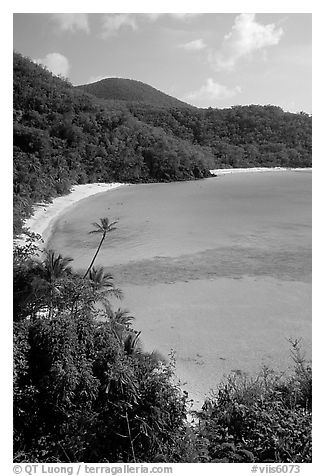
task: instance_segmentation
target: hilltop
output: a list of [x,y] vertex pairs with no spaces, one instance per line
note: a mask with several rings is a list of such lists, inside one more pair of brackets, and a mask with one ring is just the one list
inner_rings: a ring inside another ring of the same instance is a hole
[[77,86],[76,88],[81,89],[99,98],[107,100],[116,100],[120,101],[142,103],[160,107],[177,108],[184,108],[195,109],[194,107],[162,92],[151,86],[142,82],[135,80],[119,78],[108,78],[89,84]]

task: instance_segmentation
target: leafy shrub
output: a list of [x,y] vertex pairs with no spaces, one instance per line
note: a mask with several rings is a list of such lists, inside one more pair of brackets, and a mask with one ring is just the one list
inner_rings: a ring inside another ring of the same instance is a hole
[[255,378],[249,378],[244,375],[230,376],[225,384],[221,384],[216,394],[206,400],[202,410],[198,415],[200,421],[199,434],[208,440],[210,462],[297,462],[302,463],[311,461],[311,368],[302,358],[299,342],[295,341],[293,345],[293,355],[295,364],[294,375],[285,378],[265,369],[262,373]]
[[98,322],[93,311],[84,309],[75,313],[64,311],[57,313],[49,319],[41,318],[16,323],[14,327],[15,349],[14,423],[15,431],[14,445],[16,461],[43,462],[57,461],[66,462],[73,461],[108,462],[125,461],[179,461],[186,457],[185,439],[189,438],[186,420],[186,399],[178,387],[171,382],[172,368],[154,357],[138,350],[129,355],[125,352],[120,340],[113,330],[110,321]]

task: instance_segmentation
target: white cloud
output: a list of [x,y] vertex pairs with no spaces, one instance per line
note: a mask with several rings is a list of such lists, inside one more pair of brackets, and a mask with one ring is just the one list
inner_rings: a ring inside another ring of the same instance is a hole
[[103,22],[102,26],[101,37],[105,39],[116,34],[122,27],[128,27],[133,30],[137,30],[138,26],[135,16],[131,14],[119,13],[117,14],[108,14],[103,17]]
[[47,54],[44,58],[35,59],[34,62],[45,66],[55,75],[61,75],[67,77],[70,67],[68,59],[64,55],[55,52]]
[[146,22],[155,22],[162,17],[167,17],[172,18],[176,20],[182,21],[186,21],[190,20],[194,17],[202,13],[115,13],[113,14],[108,14],[104,15],[103,19],[102,30],[100,36],[105,39],[109,37],[117,34],[119,30],[123,27],[129,27],[134,31],[138,30],[140,24]]
[[196,51],[204,49],[207,45],[205,43],[203,39],[197,39],[181,45],[179,46],[182,48],[189,51]]
[[160,17],[164,16],[168,16],[177,20],[185,21],[190,20],[195,17],[199,15],[201,15],[201,13],[145,13],[141,15],[152,21],[157,21]]
[[143,18],[147,19],[154,22],[155,21],[156,21],[163,15],[165,14],[159,13],[145,13],[141,15],[143,16]]
[[261,50],[267,47],[278,44],[283,34],[283,28],[276,28],[275,24],[262,25],[255,20],[255,14],[241,14],[236,17],[231,31],[224,38],[223,44],[220,51],[214,52],[210,52],[209,57],[209,61],[216,70],[233,70],[236,64],[240,59],[250,57],[254,51]]
[[89,33],[90,31],[88,21],[88,15],[83,13],[56,13],[52,15],[52,20],[59,26],[60,30],[65,31],[69,31],[74,32],[78,30],[85,31],[83,32]]
[[229,88],[226,86],[215,82],[212,78],[208,78],[203,86],[197,90],[190,93],[183,99],[199,107],[216,107],[220,105],[220,101],[231,98],[241,92],[240,86],[236,86],[233,88]]
[[189,20],[199,15],[201,15],[201,13],[170,13],[169,15],[174,18],[180,20]]

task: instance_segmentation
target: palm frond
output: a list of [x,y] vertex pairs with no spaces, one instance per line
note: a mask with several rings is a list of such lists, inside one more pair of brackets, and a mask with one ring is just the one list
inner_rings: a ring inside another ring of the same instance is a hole
[[103,228],[102,227],[99,223],[94,222],[93,221],[92,226],[96,229],[89,231],[89,234],[97,233],[101,233],[103,232]]
[[60,254],[56,254],[55,251],[50,249],[46,253],[45,259],[41,262],[41,266],[40,271],[44,279],[51,280],[59,278],[67,274],[72,274],[72,269],[68,264],[74,260],[69,257],[64,257]]
[[89,278],[91,282],[92,280],[92,284],[99,288],[114,288],[113,277],[110,273],[105,273],[104,268],[102,266],[98,268],[92,267],[90,271],[89,272]]
[[119,288],[115,288],[107,291],[108,295],[112,295],[113,296],[117,299],[122,300],[124,297],[123,291]]
[[116,228],[114,225],[118,223],[118,220],[117,220],[110,222],[108,218],[104,217],[105,218],[100,218],[100,223],[94,222],[93,221],[92,225],[95,229],[90,231],[89,234],[98,233],[106,233],[115,230]]
[[119,308],[118,309],[114,314],[114,321],[124,326],[128,327],[135,318],[134,316],[130,315],[128,310],[127,309],[123,309]]
[[135,332],[133,331],[128,334],[124,341],[124,349],[127,355],[131,355],[132,354],[136,351],[137,347],[137,345],[141,331],[137,332]]

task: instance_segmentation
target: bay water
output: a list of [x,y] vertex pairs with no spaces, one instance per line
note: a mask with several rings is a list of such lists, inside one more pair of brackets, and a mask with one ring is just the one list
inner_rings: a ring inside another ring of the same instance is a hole
[[290,338],[301,338],[307,358],[311,355],[311,210],[312,175],[310,170],[225,175],[193,182],[130,185],[81,200],[56,220],[48,247],[74,259],[74,269],[84,269],[88,266],[100,240],[100,235],[88,233],[101,216],[118,220],[117,229],[108,235],[95,262],[114,275],[116,284],[124,290],[124,300],[114,305],[128,308],[135,317],[135,327],[140,330],[144,350],[157,350],[166,357],[173,351],[176,358],[176,372],[182,384],[197,405],[229,372],[254,374],[264,364],[276,370],[284,370],[290,363]]

